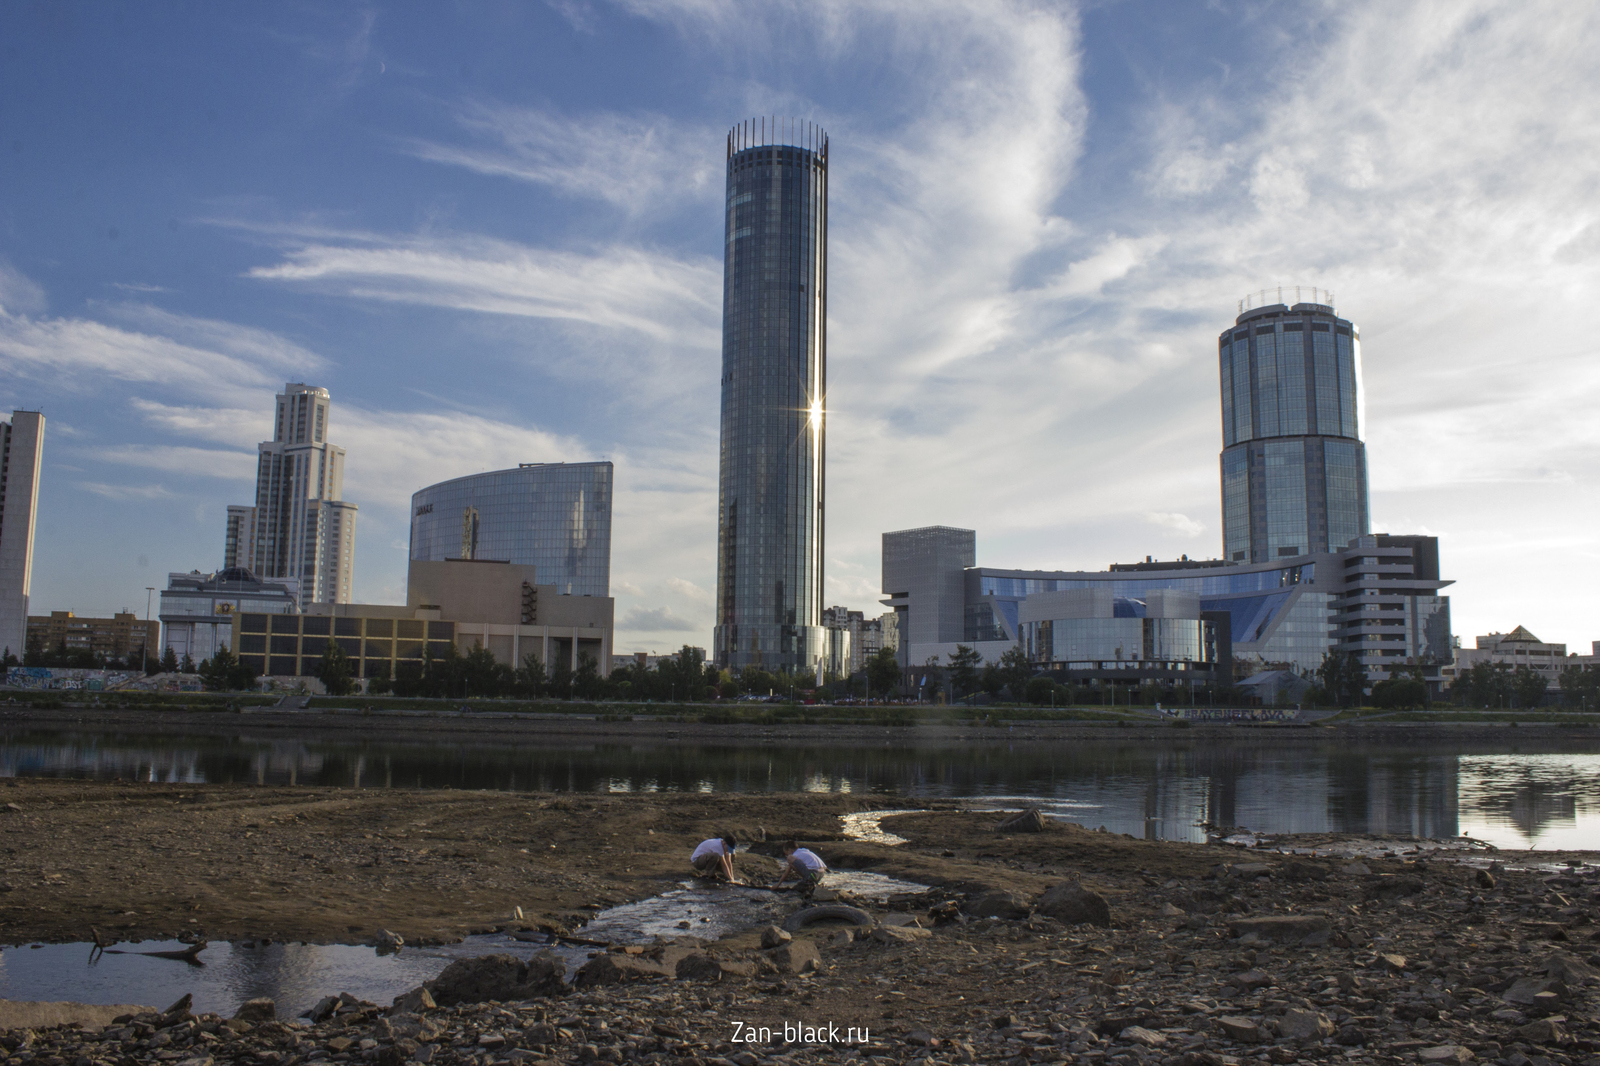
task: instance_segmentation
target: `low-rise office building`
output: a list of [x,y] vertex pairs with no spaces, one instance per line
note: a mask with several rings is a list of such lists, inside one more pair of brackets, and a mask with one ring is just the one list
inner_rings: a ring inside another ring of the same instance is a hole
[[535,567],[499,562],[464,560],[430,561],[414,560],[409,565],[407,605],[309,603],[304,614],[240,613],[233,621],[233,644],[243,663],[263,675],[275,677],[314,677],[330,639],[348,655],[357,678],[397,678],[402,668],[445,655],[452,644],[462,654],[481,644],[500,661],[516,667],[531,653],[547,668],[560,661],[575,671],[584,656],[603,666],[611,661],[615,602],[609,597],[571,596],[552,585],[535,585]]
[[[1467,673],[1479,662],[1502,663],[1512,668],[1525,666],[1542,676],[1549,690],[1559,689],[1561,671],[1578,664],[1578,656],[1569,657],[1564,643],[1543,642],[1520,624],[1508,633],[1493,633],[1477,636],[1474,649],[1454,648],[1454,659],[1446,675],[1453,679]],[[1585,663],[1593,657],[1584,657]]]
[[261,580],[248,568],[232,567],[208,574],[195,571],[186,574],[170,572],[168,588],[160,593],[159,619],[163,629],[162,654],[170,647],[181,662],[186,655],[197,663],[213,656],[220,646],[234,648],[234,616],[242,612],[260,615],[294,615],[300,610],[300,583],[294,578]]
[[141,664],[145,657],[160,659],[159,637],[160,621],[139,619],[133,612],[119,612],[110,618],[80,617],[68,611],[53,611],[47,616],[28,616],[28,647],[48,652],[64,647],[69,652],[87,651],[103,660],[112,659]]
[[940,526],[883,535],[883,602],[896,612],[902,665],[909,669],[934,660],[945,663],[958,644],[972,647],[991,662],[1019,643],[1038,667],[1075,680],[1157,681],[1210,680],[1225,682],[1268,668],[1286,668],[1306,676],[1316,671],[1329,651],[1352,653],[1363,666],[1369,684],[1389,677],[1397,667],[1421,664],[1439,686],[1451,653],[1449,601],[1439,590],[1453,582],[1440,579],[1436,537],[1361,535],[1340,551],[1304,554],[1258,563],[1181,559],[1116,565],[1103,572],[1025,571],[976,566],[975,532]]

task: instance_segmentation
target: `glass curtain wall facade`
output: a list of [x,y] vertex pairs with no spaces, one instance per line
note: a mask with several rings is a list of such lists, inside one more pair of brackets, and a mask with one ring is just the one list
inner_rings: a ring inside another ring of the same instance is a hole
[[611,462],[585,463],[538,463],[458,478],[425,488],[413,495],[409,559],[416,561],[442,561],[450,559],[494,560],[534,566],[539,584],[556,586],[562,594],[608,597],[613,467]]
[[1219,340],[1223,438],[1221,473],[1225,558],[1231,562],[1266,562],[1308,553],[1337,552],[1368,531],[1367,481],[1364,444],[1360,438],[1362,411],[1359,332],[1352,323],[1336,316],[1331,305],[1314,303],[1277,304],[1245,310]]
[[715,657],[721,666],[811,670],[828,648],[820,616],[823,604],[826,259],[828,139],[824,131],[805,123],[759,118],[734,128],[727,140],[725,264]]

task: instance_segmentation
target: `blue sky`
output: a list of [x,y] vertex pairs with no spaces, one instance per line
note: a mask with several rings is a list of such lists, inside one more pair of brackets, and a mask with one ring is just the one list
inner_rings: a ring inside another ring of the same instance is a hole
[[977,528],[982,564],[1099,569],[1116,560],[1220,553],[1216,339],[1246,292],[1281,284],[1326,287],[1362,330],[1374,528],[1438,534],[1459,636],[1522,625],[1587,652],[1596,592],[1596,342],[1588,321],[1600,265],[1600,9],[1573,3],[1117,3],[555,0],[451,5],[5,4],[0,21],[0,408],[42,407],[49,418],[32,609],[143,610],[145,587],[220,561],[224,506],[251,499],[254,443],[268,435],[273,393],[288,379],[328,386],[335,400],[331,438],[348,449],[346,497],[359,504],[356,598],[375,603],[403,598],[409,494],[431,481],[525,461],[610,457],[618,466],[612,568],[622,650],[709,644],[714,559],[724,133],[742,117],[780,113],[819,122],[831,131],[827,598],[876,610],[879,533],[933,522]]

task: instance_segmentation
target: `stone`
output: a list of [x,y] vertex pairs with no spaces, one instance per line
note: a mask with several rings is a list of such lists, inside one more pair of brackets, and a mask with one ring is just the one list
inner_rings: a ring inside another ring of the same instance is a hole
[[1476,871],[1474,878],[1475,884],[1479,887],[1485,889],[1494,889],[1497,883],[1494,875],[1484,868]]
[[816,903],[830,903],[837,902],[844,898],[843,894],[836,889],[826,886],[818,886],[812,892],[810,899]]
[[920,1029],[909,1032],[905,1038],[906,1043],[919,1047],[940,1047],[940,1040],[929,1031]]
[[1244,1016],[1225,1016],[1217,1019],[1217,1025],[1227,1039],[1244,1043],[1254,1043],[1261,1042],[1265,1035],[1257,1024]]
[[375,947],[378,954],[383,955],[397,953],[404,945],[406,940],[398,934],[386,929],[380,929],[375,939]]
[[1386,875],[1379,875],[1378,880],[1368,888],[1369,898],[1386,901],[1407,897],[1420,893],[1425,886],[1420,878],[1408,875]]
[[933,937],[932,931],[914,926],[880,926],[873,929],[870,935],[873,940],[883,944],[904,943]]
[[434,979],[423,986],[439,1006],[448,1006],[489,1001],[515,1001],[561,993],[564,989],[565,963],[547,951],[524,962],[506,953],[458,960],[451,963]]
[[675,976],[681,980],[721,981],[725,976],[749,977],[755,973],[755,964],[748,960],[735,960],[719,959],[696,951],[677,960],[674,969]]
[[245,1001],[236,1012],[233,1018],[253,1023],[267,1022],[276,1020],[276,1007],[273,998],[261,997]]
[[764,953],[766,957],[779,973],[798,974],[813,972],[821,967],[821,957],[814,943],[809,940],[796,940]]
[[[667,978],[674,976],[674,972],[659,962],[640,956],[608,952],[591,959],[576,971],[573,983],[575,988],[614,985],[632,981]],[[499,998],[527,998],[523,997],[494,997]]]
[[1269,877],[1273,875],[1275,868],[1273,864],[1261,862],[1248,862],[1232,866],[1229,871],[1229,876],[1249,880],[1261,877]]
[[1390,973],[1399,973],[1405,970],[1408,961],[1405,956],[1393,953],[1381,953],[1374,959],[1374,967]]
[[409,1014],[418,1014],[425,1010],[435,1009],[438,1005],[427,988],[419,987],[394,998],[393,1002],[388,1012],[390,1015]]
[[1164,918],[1183,918],[1187,917],[1187,913],[1182,909],[1169,902],[1162,904],[1161,914]]
[[309,1018],[312,1024],[319,1024],[334,1015],[340,1004],[340,998],[336,996],[325,996],[306,1012],[305,1016]]
[[917,917],[906,913],[897,912],[884,915],[880,920],[880,925],[895,927],[915,926],[919,924]]
[[1440,1045],[1419,1049],[1416,1053],[1419,1060],[1423,1062],[1454,1063],[1465,1063],[1472,1060],[1476,1057],[1472,1050],[1458,1045]]
[[792,934],[774,925],[770,925],[761,931],[760,941],[762,949],[771,949],[793,940]]
[[992,1025],[996,1029],[1006,1029],[1017,1028],[1020,1024],[1019,1019],[1013,1014],[1008,1013],[997,1016],[990,1020]]
[[1102,896],[1084,888],[1076,882],[1066,882],[1048,888],[1038,899],[1037,908],[1040,913],[1069,925],[1085,923],[1101,927],[1110,927],[1111,917],[1108,903]]
[[989,891],[970,901],[963,907],[963,911],[971,917],[980,918],[995,918],[1007,920],[1019,920],[1027,918],[1032,910],[1027,901],[1013,893],[1005,891]]
[[1563,1045],[1572,1041],[1570,1036],[1555,1019],[1541,1019],[1522,1026],[1515,1030],[1518,1037],[1528,1043],[1544,1045]]
[[1328,878],[1328,869],[1322,864],[1303,861],[1291,861],[1281,869],[1285,878],[1292,881],[1322,881]]
[[1280,1017],[1274,1020],[1274,1027],[1280,1037],[1299,1041],[1318,1040],[1333,1035],[1335,1028],[1331,1020],[1318,1012],[1297,1008],[1290,1008]]
[[1557,979],[1570,987],[1580,987],[1592,981],[1600,980],[1600,971],[1590,964],[1571,955],[1558,952],[1546,962],[1546,973],[1549,977]]
[[1366,864],[1359,862],[1352,862],[1340,867],[1339,873],[1349,876],[1364,876],[1372,874],[1372,870]]
[[1325,943],[1332,933],[1330,921],[1325,915],[1315,914],[1299,915],[1271,915],[1236,919],[1230,923],[1230,933],[1237,938],[1252,936],[1274,943],[1301,945],[1312,945]]
[[1045,830],[1046,824],[1043,815],[1035,808],[1028,808],[1001,821],[996,827],[996,832],[1009,833],[1037,833]]
[[1543,978],[1535,976],[1529,976],[1518,979],[1504,992],[1503,997],[1507,1002],[1528,1006],[1534,1005],[1541,1002],[1539,998],[1542,994],[1551,993],[1550,1000],[1557,1002],[1565,1000],[1569,993],[1567,986],[1558,978]]
[[1165,1046],[1168,1038],[1164,1034],[1136,1025],[1124,1029],[1117,1035],[1120,1040],[1149,1048],[1157,1048]]
[[1252,991],[1256,989],[1273,986],[1276,982],[1272,976],[1259,969],[1252,969],[1234,974],[1227,978],[1225,983],[1244,991]]

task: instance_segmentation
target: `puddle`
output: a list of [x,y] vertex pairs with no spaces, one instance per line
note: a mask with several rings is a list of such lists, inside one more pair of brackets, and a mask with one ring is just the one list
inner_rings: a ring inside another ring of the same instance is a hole
[[[471,936],[456,944],[405,948],[396,954],[381,956],[370,946],[213,941],[199,956],[200,966],[134,954],[93,954],[87,942],[0,949],[0,999],[144,1004],[161,1010],[187,993],[194,995],[194,1011],[231,1015],[245,999],[269,997],[276,1001],[280,1018],[297,1018],[324,996],[345,992],[380,1005],[438,975],[453,960],[503,952],[525,960],[547,950],[563,958],[570,974],[602,949],[581,945],[516,940],[511,933]],[[778,922],[801,905],[792,893],[693,882],[655,897],[601,911],[578,933],[585,939],[620,944],[642,944],[685,937],[711,940],[755,926]],[[926,886],[869,872],[834,871],[824,884],[875,902],[922,891]],[[186,946],[171,940],[116,944],[123,952],[181,950]]]
[[846,838],[891,846],[907,843],[907,839],[883,830],[881,826],[882,819],[892,816],[927,812],[911,810],[877,810],[840,815],[843,826],[843,833]]

